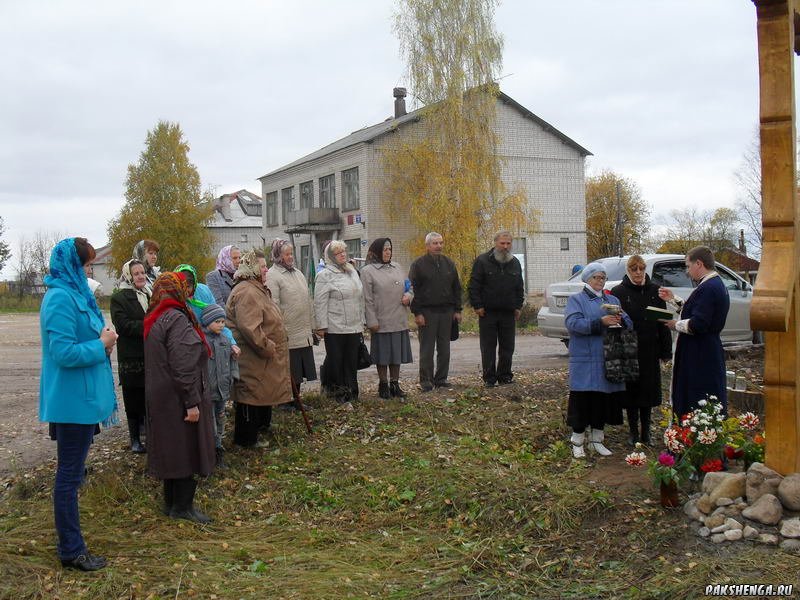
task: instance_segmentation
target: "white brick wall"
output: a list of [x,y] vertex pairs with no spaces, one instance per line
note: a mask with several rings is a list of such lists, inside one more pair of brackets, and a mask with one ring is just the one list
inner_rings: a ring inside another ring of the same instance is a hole
[[[584,183],[584,159],[580,152],[511,106],[498,102],[497,125],[501,136],[500,153],[504,162],[503,179],[510,189],[521,186],[525,189],[532,206],[540,212],[539,229],[534,233],[526,232],[526,274],[529,294],[539,295],[549,283],[565,279],[569,275],[572,265],[585,263],[586,251]],[[417,232],[409,222],[402,220],[392,223],[385,205],[391,199],[381,198],[381,150],[401,138],[421,133],[420,124],[409,124],[396,132],[385,135],[371,144],[364,143],[262,179],[262,199],[270,192],[277,191],[279,225],[275,227],[264,226],[264,236],[268,244],[277,236],[286,237],[281,214],[281,188],[295,186],[295,208],[299,203],[299,183],[314,179],[314,207],[319,205],[318,178],[335,173],[336,203],[342,218],[342,230],[337,234],[338,239],[359,239],[369,241],[377,237],[391,236],[395,249],[395,260],[407,268],[413,258],[407,252],[406,241],[415,236],[424,236],[426,232]],[[358,211],[342,212],[341,170],[359,166],[360,207]],[[346,225],[347,214],[362,214],[363,224]],[[309,244],[308,235],[295,236],[298,257],[300,245]],[[569,238],[569,250],[561,250],[561,237]],[[362,256],[366,256],[366,247],[362,245]]]

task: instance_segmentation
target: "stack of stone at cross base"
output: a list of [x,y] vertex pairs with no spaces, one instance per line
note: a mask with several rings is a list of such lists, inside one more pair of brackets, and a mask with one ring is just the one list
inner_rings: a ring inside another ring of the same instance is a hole
[[729,541],[746,540],[771,545],[778,545],[786,551],[800,553],[800,473],[792,473],[785,477],[760,463],[753,463],[746,473],[716,472],[708,473],[702,481],[702,492],[692,495],[684,507],[684,513],[693,520],[692,527],[700,537],[709,538],[714,544]]

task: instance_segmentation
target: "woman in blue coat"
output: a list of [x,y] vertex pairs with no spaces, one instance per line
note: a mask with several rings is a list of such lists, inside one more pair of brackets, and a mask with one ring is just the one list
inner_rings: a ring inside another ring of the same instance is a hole
[[581,291],[569,297],[565,312],[565,323],[570,334],[569,347],[569,381],[570,389],[567,420],[573,431],[570,439],[574,458],[585,457],[584,445],[586,428],[591,427],[589,442],[592,449],[602,456],[608,456],[612,453],[604,445],[604,425],[609,424],[622,424],[622,415],[619,401],[615,395],[624,390],[624,384],[610,382],[606,379],[603,341],[605,329],[612,326],[633,327],[630,319],[619,307],[619,314],[610,314],[605,305],[621,305],[616,297],[604,293],[606,278],[605,267],[600,263],[594,262],[587,265],[580,275],[585,285]]
[[662,299],[673,304],[680,312],[680,319],[664,321],[669,328],[678,332],[673,368],[672,395],[673,412],[678,419],[698,406],[699,401],[709,395],[716,396],[723,409],[723,413],[727,415],[726,375],[725,360],[720,334],[725,324],[730,304],[728,291],[715,269],[714,255],[708,247],[698,246],[688,252],[685,261],[689,277],[698,284],[685,302],[666,288],[660,288],[659,295]]
[[106,326],[101,312],[89,287],[83,267],[94,259],[95,251],[85,238],[69,238],[59,242],[51,252],[48,275],[44,279],[47,289],[40,311],[40,326],[42,341],[42,366],[40,382],[40,420],[51,424],[57,444],[57,467],[53,494],[55,525],[58,536],[57,552],[63,566],[91,572],[105,566],[106,558],[90,554],[81,533],[78,504],[78,488],[84,475],[86,458],[98,423],[110,424],[115,417],[116,403],[112,371],[109,357],[117,338],[116,333]]

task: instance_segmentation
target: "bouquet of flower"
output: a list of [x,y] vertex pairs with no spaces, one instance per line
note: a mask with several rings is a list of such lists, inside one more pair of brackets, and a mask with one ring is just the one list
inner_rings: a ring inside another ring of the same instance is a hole
[[707,396],[707,399],[698,401],[698,408],[683,416],[678,423],[674,423],[664,431],[664,441],[668,450],[673,454],[681,456],[681,460],[688,461],[694,468],[703,472],[722,471],[722,454],[732,435],[740,426],[737,418],[724,419],[722,415],[722,407],[715,396]]
[[765,455],[765,439],[763,431],[759,432],[758,428],[760,423],[758,416],[749,411],[737,417],[738,428],[731,435],[728,444],[724,447],[724,452],[728,459],[742,459],[747,467],[754,462],[763,462]]
[[632,466],[642,466],[647,465],[648,474],[654,484],[679,484],[683,481],[687,480],[694,471],[693,465],[682,456],[677,457],[667,452],[661,452],[658,457],[649,460],[641,444],[637,443],[636,450],[625,457],[626,463]]

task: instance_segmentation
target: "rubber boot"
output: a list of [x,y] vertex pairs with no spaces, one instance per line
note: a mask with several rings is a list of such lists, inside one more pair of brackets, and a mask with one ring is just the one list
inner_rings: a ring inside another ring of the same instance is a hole
[[585,438],[585,432],[577,433],[573,432],[570,439],[570,442],[572,446],[572,450],[573,458],[579,459],[580,458],[585,458],[584,442]]
[[378,391],[379,397],[382,399],[390,399],[390,388],[388,382],[384,381],[380,381]]
[[629,429],[629,433],[628,442],[631,447],[635,447],[636,443],[640,441],[638,422],[638,408],[634,407],[635,408],[627,408],[626,410]]
[[644,444],[649,446],[651,443],[650,429],[651,421],[650,407],[641,410],[643,410],[641,417],[641,442]]
[[219,447],[215,448],[216,462],[216,469],[221,470],[226,470],[227,466],[225,462],[224,457],[225,452],[223,448]]
[[162,507],[162,513],[167,516],[170,516],[174,502],[174,479],[164,479],[163,482],[164,503]]
[[133,453],[141,454],[146,452],[145,446],[141,443],[140,436],[140,422],[137,416],[127,420],[130,439],[130,448]]
[[390,393],[392,397],[404,398],[408,395],[399,387],[399,381],[391,381],[389,385],[390,387]]
[[590,435],[590,443],[589,445],[591,449],[601,456],[609,456],[613,453],[603,444],[604,438],[604,431],[601,429],[592,429]]
[[196,523],[205,524],[212,521],[208,516],[197,510],[194,506],[194,497],[197,485],[197,481],[191,478],[174,480],[174,489],[173,506],[169,516],[176,519],[185,519]]

